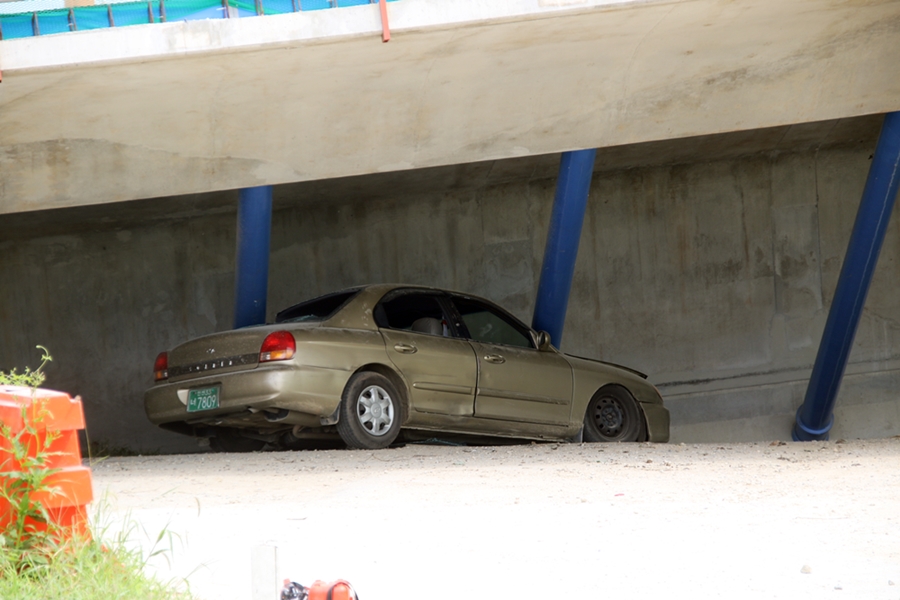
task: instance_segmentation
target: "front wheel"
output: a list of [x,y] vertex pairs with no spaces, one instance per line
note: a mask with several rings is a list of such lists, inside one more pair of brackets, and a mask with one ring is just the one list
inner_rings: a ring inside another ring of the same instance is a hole
[[378,373],[370,372],[359,372],[351,378],[344,391],[341,404],[340,417],[337,426],[338,433],[348,447],[360,449],[375,449],[388,447],[398,436],[400,429],[402,412],[399,394],[390,380]]
[[613,385],[599,390],[588,405],[584,420],[584,428],[583,437],[586,442],[630,442],[641,441],[645,436],[645,429],[641,412],[636,402],[625,389]]

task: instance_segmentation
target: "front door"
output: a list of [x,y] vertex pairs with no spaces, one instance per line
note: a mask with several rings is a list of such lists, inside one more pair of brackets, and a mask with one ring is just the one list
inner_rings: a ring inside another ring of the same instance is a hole
[[535,346],[529,330],[513,317],[494,307],[476,300],[454,296],[453,301],[460,315],[477,358],[479,371],[475,402],[475,417],[559,425],[568,423],[570,418],[573,383],[572,369],[566,360],[556,351],[539,351]]

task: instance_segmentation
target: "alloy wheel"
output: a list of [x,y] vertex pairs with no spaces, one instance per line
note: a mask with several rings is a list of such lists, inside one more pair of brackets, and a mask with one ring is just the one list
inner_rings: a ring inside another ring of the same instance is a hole
[[360,423],[368,433],[374,436],[383,436],[390,430],[395,418],[393,401],[387,391],[376,385],[370,385],[361,392],[357,400],[357,413]]

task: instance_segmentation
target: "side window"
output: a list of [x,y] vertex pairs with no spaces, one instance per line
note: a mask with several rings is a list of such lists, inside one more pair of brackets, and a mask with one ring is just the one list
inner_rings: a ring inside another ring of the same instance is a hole
[[437,295],[422,293],[404,293],[393,297],[389,296],[376,307],[375,314],[376,323],[381,327],[392,329],[405,330],[430,335],[449,337],[451,334]]
[[513,319],[491,307],[475,301],[456,297],[454,302],[469,333],[471,339],[478,342],[530,348],[534,347],[530,336],[523,330],[523,326],[516,323]]

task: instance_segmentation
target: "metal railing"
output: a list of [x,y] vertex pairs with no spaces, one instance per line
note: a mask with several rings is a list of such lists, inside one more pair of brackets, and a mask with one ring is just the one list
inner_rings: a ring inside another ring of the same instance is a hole
[[25,0],[16,1],[0,0],[0,40],[142,24],[210,19],[233,18],[278,14],[372,4],[377,4],[379,0],[146,0],[104,3],[99,5],[66,6],[66,0]]

